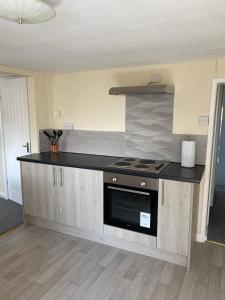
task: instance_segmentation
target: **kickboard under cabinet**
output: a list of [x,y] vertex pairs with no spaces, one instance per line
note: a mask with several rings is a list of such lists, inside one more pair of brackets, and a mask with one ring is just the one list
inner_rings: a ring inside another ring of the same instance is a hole
[[156,248],[156,237],[150,235],[139,233],[132,231],[127,230],[116,227],[105,225],[104,226],[104,234],[110,236],[136,243],[141,244],[152,247]]

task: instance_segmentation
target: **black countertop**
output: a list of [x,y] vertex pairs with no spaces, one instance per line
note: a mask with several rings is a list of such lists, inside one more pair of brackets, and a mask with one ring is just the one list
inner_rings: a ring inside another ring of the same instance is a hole
[[164,169],[158,174],[148,173],[140,171],[130,170],[120,170],[107,167],[107,165],[111,164],[119,159],[119,157],[98,155],[76,153],[64,152],[60,152],[56,154],[52,154],[49,152],[43,152],[41,153],[33,154],[21,157],[17,157],[19,161],[33,162],[35,163],[48,164],[62,166],[74,167],[88,169],[104,171],[116,173],[120,173],[139,176],[146,177],[150,177],[166,179],[196,183],[200,183],[204,170],[204,166],[198,165],[194,168],[184,168],[178,163],[171,163]]

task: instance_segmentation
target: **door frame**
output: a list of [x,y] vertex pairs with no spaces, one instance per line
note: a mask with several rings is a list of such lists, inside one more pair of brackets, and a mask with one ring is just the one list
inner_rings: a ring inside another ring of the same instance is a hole
[[[3,174],[4,190],[5,190],[4,193],[0,193],[0,197],[5,199],[8,200],[8,191],[7,176],[6,163],[5,146],[5,141],[3,129],[2,113],[1,102],[0,103],[0,126],[2,142],[1,149],[2,154],[3,170]],[[0,96],[0,102],[1,100],[1,94]]]
[[[216,78],[212,80],[211,97],[209,117],[208,135],[207,146],[206,156],[205,173],[204,187],[203,191],[202,206],[201,229],[201,235],[199,241],[204,243],[207,239],[208,216],[212,195],[214,180],[215,156],[215,147],[214,142],[216,137],[217,121],[218,114],[219,110],[219,90],[220,92],[219,86],[223,84],[225,85],[225,78]],[[217,147],[217,142],[216,145]]]
[[[4,176],[3,181],[4,181],[5,191],[4,193],[0,193],[0,197],[1,197],[7,200],[9,199],[9,195],[7,173],[6,153],[5,150],[5,139],[4,135],[2,115],[2,111],[1,94],[0,95],[0,128],[2,140],[2,144],[1,148],[3,161],[4,163],[3,172]],[[30,120],[30,112],[29,101],[28,96],[29,98],[28,91],[28,87],[27,76],[14,76],[10,77],[0,78],[0,89],[1,87],[1,82],[8,80],[20,78],[25,78],[26,80],[27,97],[27,101],[28,119],[28,127],[29,133],[30,147],[31,149],[31,139]]]

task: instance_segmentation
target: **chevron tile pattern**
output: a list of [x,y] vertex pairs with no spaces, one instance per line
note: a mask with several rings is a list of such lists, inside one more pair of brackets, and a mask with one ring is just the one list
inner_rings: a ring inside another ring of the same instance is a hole
[[127,96],[126,101],[126,156],[148,158],[159,160],[172,160],[172,143],[173,137],[172,133],[173,119],[173,114],[174,96],[167,94],[157,94],[153,95],[145,95]]

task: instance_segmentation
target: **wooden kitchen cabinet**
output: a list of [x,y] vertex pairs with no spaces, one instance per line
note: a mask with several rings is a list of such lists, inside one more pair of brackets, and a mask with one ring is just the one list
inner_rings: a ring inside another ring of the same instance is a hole
[[199,188],[195,183],[191,183],[178,181],[159,179],[157,237],[143,234],[107,225],[103,225],[103,172],[99,171],[69,167],[50,165],[21,161],[21,169],[23,193],[24,209],[28,222],[64,233],[68,233],[83,238],[87,238],[91,240],[153,257],[181,265],[189,267],[191,255],[191,246],[192,230],[195,230],[192,222],[193,199],[196,207],[199,194]]
[[74,226],[78,228],[96,232],[103,233],[103,173],[99,171],[66,167],[59,167],[60,189],[60,221],[64,224]]
[[57,169],[55,166],[40,164],[23,162],[21,165],[22,180],[23,194],[23,201],[25,214],[33,216],[51,220],[56,221],[58,217],[59,197],[58,198],[59,192],[57,186]]
[[191,183],[176,181],[159,179],[159,184],[158,212],[158,222],[157,243],[157,247],[161,249],[181,255],[188,256],[190,247],[191,237],[192,209],[194,188],[194,184]]
[[61,167],[49,165],[22,162],[21,167],[23,187],[23,197],[25,214],[53,221],[78,228],[96,232],[103,233],[103,173],[99,171],[66,167]]

